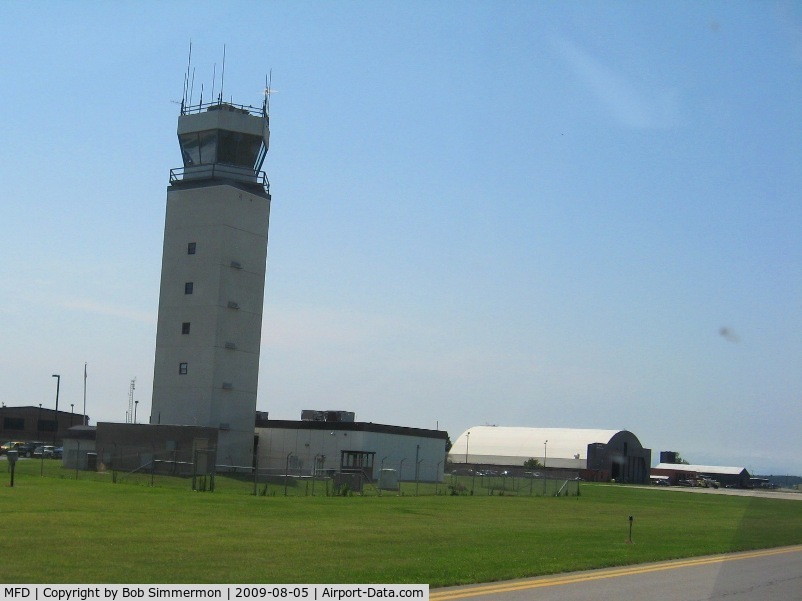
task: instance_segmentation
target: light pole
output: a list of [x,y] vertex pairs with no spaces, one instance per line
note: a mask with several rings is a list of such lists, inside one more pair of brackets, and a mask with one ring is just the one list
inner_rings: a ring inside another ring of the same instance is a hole
[[58,404],[59,400],[60,380],[60,374],[55,374],[51,375],[57,379],[57,385],[55,405],[55,428],[53,438],[53,446],[56,446],[56,442],[58,431]]
[[544,443],[544,460],[543,465],[545,471],[546,466],[547,452],[547,445],[548,441],[547,439]]
[[543,469],[544,467],[543,480],[544,483],[543,488],[543,496],[545,497],[546,493],[547,483],[546,460],[547,460],[547,447],[548,439],[544,443],[544,456]]
[[466,468],[468,463],[469,448],[470,430],[466,434],[466,445],[465,460]]
[[86,397],[87,375],[87,364],[85,363],[84,375],[83,398],[83,406],[82,425],[88,425],[86,418]]
[[73,424],[74,412],[74,403],[71,403],[71,413],[70,426],[71,428]]
[[138,423],[137,422],[137,412],[139,400],[135,400],[134,420],[134,424]]

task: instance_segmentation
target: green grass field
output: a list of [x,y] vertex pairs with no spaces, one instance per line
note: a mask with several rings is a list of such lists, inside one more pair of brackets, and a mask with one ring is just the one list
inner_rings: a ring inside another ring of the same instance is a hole
[[[668,490],[583,484],[580,497],[446,496],[253,496],[247,487],[219,486],[214,493],[190,492],[185,480],[159,478],[155,487],[130,482],[112,483],[109,475],[82,474],[78,480],[51,462],[44,477],[40,477],[40,462],[18,462],[15,487],[10,489],[5,464],[0,464],[0,518],[4,543],[0,581],[8,583],[428,583],[433,586],[480,582],[715,553],[802,543],[802,503],[786,500],[691,494]],[[629,515],[634,515],[632,544],[628,544]]]

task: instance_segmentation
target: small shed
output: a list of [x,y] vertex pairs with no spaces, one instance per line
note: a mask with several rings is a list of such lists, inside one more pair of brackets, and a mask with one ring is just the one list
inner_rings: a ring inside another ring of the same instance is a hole
[[80,425],[69,428],[63,437],[63,450],[62,463],[65,468],[73,469],[90,470],[96,469],[96,444],[97,428],[94,426],[84,426]]

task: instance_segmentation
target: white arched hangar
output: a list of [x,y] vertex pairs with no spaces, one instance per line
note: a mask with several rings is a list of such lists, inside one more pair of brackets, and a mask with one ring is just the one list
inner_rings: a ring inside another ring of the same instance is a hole
[[584,479],[596,481],[612,481],[645,484],[649,482],[651,459],[651,449],[644,448],[633,433],[625,430],[476,426],[468,429],[457,438],[450,450],[448,458],[451,469],[466,468],[495,467],[522,473],[527,460],[536,459],[546,472],[563,471],[575,472]]

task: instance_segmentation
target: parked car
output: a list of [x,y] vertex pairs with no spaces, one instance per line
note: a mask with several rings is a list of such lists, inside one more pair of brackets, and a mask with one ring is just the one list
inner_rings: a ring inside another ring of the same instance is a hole
[[462,475],[466,475],[470,476],[475,474],[474,470],[469,468],[457,468],[450,471],[451,475],[457,476]]
[[8,441],[0,447],[0,455],[5,454],[12,450],[17,450],[19,446],[23,445],[24,443],[20,441]]
[[54,457],[55,447],[51,445],[39,445],[33,452],[33,457],[40,458],[50,458]]
[[53,451],[53,458],[60,459],[62,459],[63,455],[63,447],[55,447]]
[[33,441],[24,443],[17,448],[20,457],[32,457],[34,452],[36,448],[45,444],[44,442],[40,441]]
[[698,480],[699,485],[704,487],[718,489],[720,485],[719,482],[711,478],[712,477],[701,475]]

